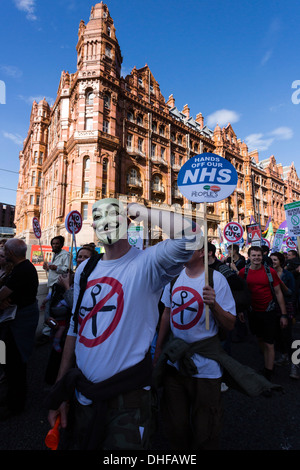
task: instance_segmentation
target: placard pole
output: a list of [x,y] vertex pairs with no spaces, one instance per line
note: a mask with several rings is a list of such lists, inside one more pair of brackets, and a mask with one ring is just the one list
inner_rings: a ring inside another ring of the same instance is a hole
[[300,255],[300,236],[297,236],[297,240],[298,250],[298,255]]
[[[39,239],[39,243],[40,247],[43,260],[43,263],[45,263],[45,259],[44,254],[42,249],[41,240],[42,239]],[[45,270],[47,278],[48,278],[48,272],[49,271]]]
[[73,243],[74,237],[74,233],[73,231],[72,237],[71,248],[70,252],[69,267],[69,273],[71,270],[71,264],[72,266],[72,271],[73,269]]
[[[207,220],[207,204],[208,203],[204,202],[204,212],[203,216],[204,220],[204,257],[205,277],[205,286],[209,285],[208,266],[208,241]],[[209,330],[209,307],[206,303],[205,306],[205,314],[206,326],[206,330]]]

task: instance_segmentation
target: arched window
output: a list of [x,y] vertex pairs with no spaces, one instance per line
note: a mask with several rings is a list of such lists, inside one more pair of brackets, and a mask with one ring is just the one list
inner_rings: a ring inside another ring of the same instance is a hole
[[83,164],[84,170],[89,170],[90,168],[90,159],[89,157],[85,157],[84,159],[84,163]]
[[103,161],[103,172],[107,172],[108,168],[108,159],[104,158]]
[[86,93],[86,105],[89,106],[93,106],[94,98],[94,94],[92,90],[88,90]]
[[109,93],[105,93],[103,98],[104,102],[104,106],[106,109],[110,109],[111,103],[111,97]]

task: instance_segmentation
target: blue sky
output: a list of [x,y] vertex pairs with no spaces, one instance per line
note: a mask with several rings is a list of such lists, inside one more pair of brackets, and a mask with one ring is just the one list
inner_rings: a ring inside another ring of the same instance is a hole
[[[148,1],[126,0],[106,0],[114,23],[123,58],[123,75],[128,74],[135,65],[138,69],[148,64],[166,99],[173,93],[179,111],[188,103],[192,117],[201,111],[205,124],[213,130],[216,124],[225,126],[230,122],[238,138],[247,143],[250,150],[258,149],[261,160],[274,155],[278,164],[288,165],[294,162],[300,178],[300,41],[299,37],[300,5],[298,1],[254,0],[214,0],[154,0]],[[33,99],[39,100],[45,97],[50,104],[54,101],[62,70],[76,72],[76,50],[78,27],[81,19],[88,23],[91,7],[98,1],[80,0],[0,0],[1,21],[0,38],[2,44],[0,60],[0,202],[15,204],[19,165],[19,152],[27,134],[32,103]]]

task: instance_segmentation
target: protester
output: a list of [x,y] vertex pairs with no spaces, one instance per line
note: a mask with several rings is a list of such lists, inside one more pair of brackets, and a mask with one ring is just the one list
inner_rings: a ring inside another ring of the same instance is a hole
[[238,271],[234,263],[230,263],[232,268],[228,266],[226,262],[219,261],[215,256],[215,246],[209,242],[208,245],[208,264],[210,268],[218,271],[225,276],[235,300],[237,313],[234,331],[224,332],[223,336],[223,345],[226,351],[229,353],[231,352],[231,343],[234,335],[235,336],[235,340],[240,341],[244,340],[248,332],[246,321],[247,315],[247,310],[249,305],[250,299],[249,291],[245,282],[237,275]]
[[281,313],[280,320],[280,327],[285,328],[288,322],[285,304],[280,285],[281,283],[276,272],[273,268],[269,267],[270,272],[274,284],[270,284],[265,265],[263,263],[263,252],[260,246],[251,246],[248,251],[250,263],[238,273],[241,277],[246,279],[252,297],[251,306],[248,316],[250,329],[255,336],[256,334],[260,346],[264,355],[264,374],[268,380],[272,380],[275,355],[274,341],[275,342],[277,327],[277,319],[276,306],[274,296],[278,302]]
[[[53,385],[55,382],[61,362],[62,351],[64,346],[66,335],[73,306],[74,282],[74,277],[73,273],[67,273],[60,275],[57,281],[52,287],[52,293],[48,300],[50,305],[49,312],[49,316],[47,323],[51,329],[52,348],[49,357],[45,375],[45,382],[49,385]],[[78,249],[76,256],[76,268],[85,260],[97,254],[93,245],[87,244]]]
[[284,264],[285,260],[283,254],[279,252],[273,252],[271,256],[273,267],[281,281],[281,288],[283,293],[288,319],[288,323],[286,328],[282,329],[279,324],[280,312],[278,312],[278,335],[275,347],[282,353],[278,360],[274,361],[275,365],[285,365],[289,364],[291,368],[290,373],[291,378],[299,378],[298,367],[291,362],[291,357],[293,352],[292,347],[292,340],[293,342],[292,333],[293,320],[295,317],[294,305],[295,287],[295,279],[291,272],[284,269]]
[[[246,262],[245,258],[239,251],[239,247],[236,243],[232,245],[228,246],[228,253],[231,254],[227,256],[223,261],[225,263],[233,270],[237,272],[243,268],[244,267],[245,267]],[[232,258],[232,254],[233,252],[233,256]]]
[[[3,248],[5,244],[4,242],[2,246],[0,240],[0,288],[2,287],[7,277],[10,273],[13,267],[12,263],[7,261],[5,255],[4,248]],[[0,363],[0,383],[4,381],[5,379],[5,374],[3,366]],[[0,340],[3,340],[3,336],[4,332],[3,326],[2,326],[0,322]]]
[[23,240],[13,238],[8,240],[4,247],[5,256],[7,260],[13,264],[13,268],[0,290],[0,309],[10,304],[17,306],[16,314],[14,319],[6,322],[4,335],[4,340],[6,347],[6,358],[5,371],[7,383],[7,392],[6,403],[0,408],[0,419],[5,419],[13,415],[21,413],[24,409],[26,404],[27,390],[27,362],[33,350],[34,344],[34,339],[39,317],[39,312],[37,300],[38,280],[38,276],[35,268],[31,262],[26,259],[26,253],[27,247]]
[[[151,413],[153,394],[150,387],[152,378],[152,361],[149,349],[154,336],[158,319],[158,303],[162,288],[177,274],[192,255],[187,242],[195,239],[195,224],[186,220],[185,237],[179,237],[182,233],[182,217],[175,213],[170,220],[168,235],[173,237],[145,250],[139,250],[129,245],[127,237],[128,216],[133,217],[138,222],[144,218],[156,225],[162,224],[162,211],[148,209],[136,204],[128,206],[128,215],[118,199],[105,199],[93,205],[93,226],[100,241],[105,247],[105,252],[88,278],[78,313],[76,307],[80,291],[79,280],[89,265],[89,260],[81,264],[75,273],[74,292],[74,307],[57,382],[48,398],[49,421],[52,426],[60,413],[62,429],[67,427],[66,401],[70,400],[76,380],[76,399],[71,401],[71,406],[69,423],[77,439],[74,447],[84,449],[147,449],[150,445],[153,420]],[[66,384],[70,384],[69,393],[61,394]],[[76,369],[72,368],[75,359]]]
[[261,248],[262,248],[263,258],[263,262],[272,267],[272,260],[270,256],[269,257],[270,251],[270,250],[268,246],[266,245],[262,245]]
[[296,269],[298,261],[299,261],[299,255],[297,250],[296,250],[291,249],[287,251],[286,257],[286,269],[290,271],[294,271]]
[[13,267],[12,263],[7,261],[5,256],[4,247],[0,247],[0,287],[2,287],[4,281],[7,277],[11,271]]
[[[192,376],[188,376],[180,369],[177,361],[172,362],[166,369],[163,379],[163,389],[162,412],[165,429],[172,451],[197,451],[205,449],[217,449],[222,420],[221,387],[222,370],[219,363],[198,353],[193,356],[195,370]],[[227,330],[231,330],[235,323],[235,303],[228,284],[224,276],[215,270],[213,272],[214,288],[205,284],[204,267],[204,248],[197,250],[189,261],[185,264],[185,268],[174,283],[173,288],[169,285],[165,288],[162,300],[166,307],[164,311],[159,332],[155,354],[155,363],[161,354],[167,336],[170,328],[174,338],[179,338],[187,343],[194,343],[198,341],[216,336],[218,332],[218,324],[222,325]],[[209,329],[206,330],[205,305],[209,305]],[[188,306],[182,310],[183,302]]]
[[68,272],[70,261],[70,253],[63,249],[64,244],[65,240],[63,236],[55,236],[51,241],[51,245],[53,254],[51,262],[43,262],[43,269],[47,272],[48,280],[47,284],[48,290],[48,294],[46,298],[41,305],[41,310],[45,310],[44,314],[45,320],[45,325],[42,331],[41,336],[37,339],[36,344],[41,345],[50,340],[50,334],[51,330],[47,324],[47,321],[49,317],[49,302],[48,300],[51,296],[52,288],[58,279],[61,274]]

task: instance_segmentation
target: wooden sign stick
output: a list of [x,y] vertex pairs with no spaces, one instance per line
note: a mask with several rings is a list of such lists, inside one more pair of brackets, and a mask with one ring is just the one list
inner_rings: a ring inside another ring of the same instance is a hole
[[[209,285],[208,266],[208,243],[207,222],[207,204],[208,203],[204,202],[204,212],[203,216],[204,222],[204,257],[205,277],[205,286]],[[209,307],[206,303],[205,306],[205,311],[206,329],[209,330]]]

